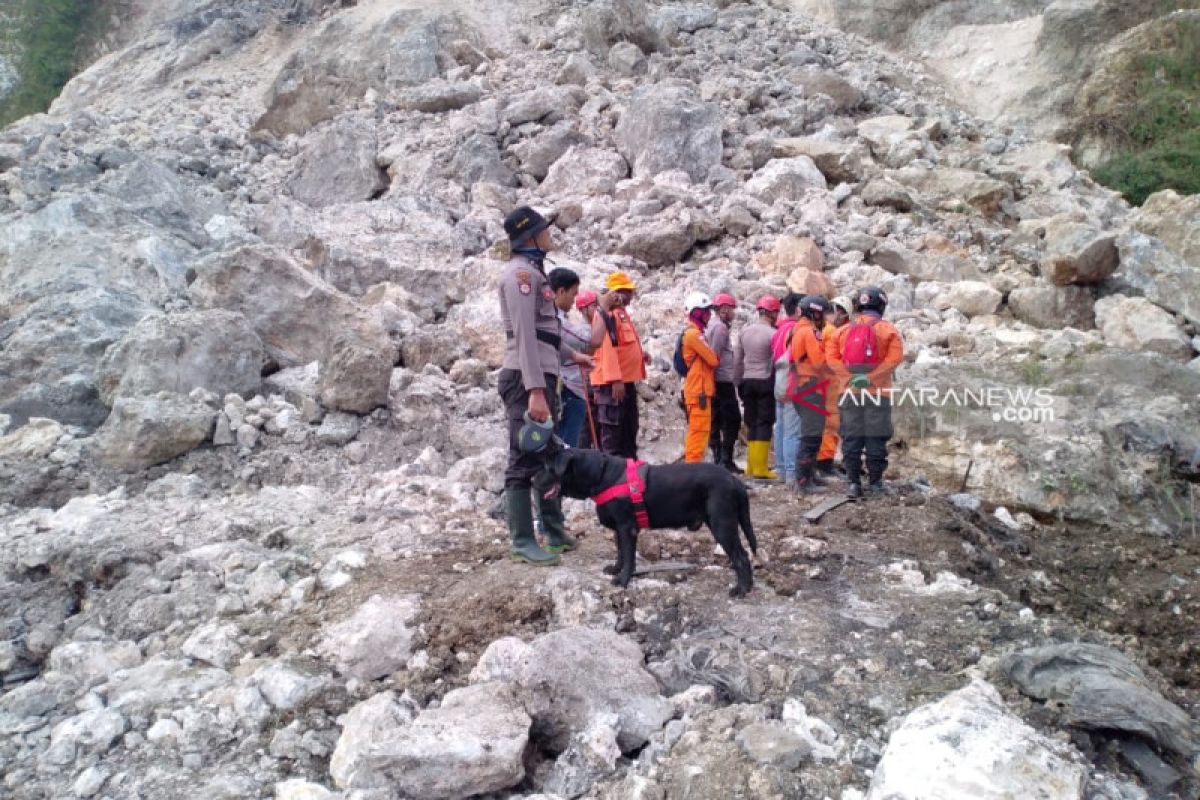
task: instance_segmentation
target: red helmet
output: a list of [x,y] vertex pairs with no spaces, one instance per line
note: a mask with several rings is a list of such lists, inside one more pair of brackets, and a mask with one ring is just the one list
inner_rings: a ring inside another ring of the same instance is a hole
[[595,292],[590,290],[583,290],[578,293],[575,302],[575,307],[579,310],[581,310],[592,304],[597,302],[598,298]]
[[781,308],[780,300],[771,295],[765,295],[758,300],[755,309],[773,313],[778,313]]
[[736,307],[737,303],[736,299],[729,293],[718,293],[713,301],[713,307],[729,306]]

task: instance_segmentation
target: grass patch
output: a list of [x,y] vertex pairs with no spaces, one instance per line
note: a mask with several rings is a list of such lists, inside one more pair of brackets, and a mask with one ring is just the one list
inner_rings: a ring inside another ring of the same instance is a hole
[[1093,169],[1092,174],[1099,182],[1121,193],[1131,203],[1140,206],[1151,193],[1169,188],[1184,194],[1200,193],[1200,20],[1185,16],[1173,29],[1169,46],[1160,51],[1140,54],[1132,58],[1129,65],[1129,84],[1123,88],[1130,100],[1120,106],[1118,112],[1097,122],[1106,137],[1118,144],[1117,155]]
[[79,46],[84,37],[94,31],[100,4],[94,0],[16,0],[5,13],[17,23],[9,26],[6,32],[0,33],[19,54],[15,64],[20,78],[12,93],[0,102],[0,127],[28,115],[45,111],[74,73]]

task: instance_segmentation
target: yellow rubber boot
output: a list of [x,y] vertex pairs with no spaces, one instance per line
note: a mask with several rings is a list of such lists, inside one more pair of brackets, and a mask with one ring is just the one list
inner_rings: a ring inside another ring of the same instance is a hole
[[750,477],[774,480],[778,478],[777,474],[769,470],[767,463],[769,454],[770,442],[766,441],[749,441],[748,446],[748,466],[747,473]]

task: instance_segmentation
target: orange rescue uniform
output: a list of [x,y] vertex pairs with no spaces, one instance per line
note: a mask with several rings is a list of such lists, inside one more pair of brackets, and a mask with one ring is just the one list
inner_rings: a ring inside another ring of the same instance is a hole
[[822,333],[822,343],[826,353],[827,373],[830,377],[830,383],[827,390],[826,407],[829,415],[826,419],[822,440],[817,461],[832,461],[837,454],[840,441],[838,433],[840,422],[838,407],[838,401],[845,384],[841,380],[833,369],[835,342],[840,328],[831,323],[827,323]]
[[615,328],[616,344],[614,345],[612,336],[606,334],[603,338],[599,349],[595,355],[595,367],[591,375],[592,385],[639,382],[646,378],[645,361],[640,337],[626,310],[622,307],[614,308],[610,314]]
[[[867,374],[870,381],[869,391],[873,392],[879,390],[886,396],[891,396],[893,374],[903,361],[903,343],[899,331],[889,322],[877,317],[874,328],[877,345],[881,354],[881,359],[878,365]],[[845,341],[854,323],[870,324],[873,314],[858,314],[851,322],[839,329],[834,337],[826,344],[827,360],[836,380],[843,387],[850,381],[850,371],[845,367],[842,354]]]
[[690,322],[683,334],[681,350],[684,362],[689,366],[683,389],[687,418],[687,432],[685,441],[684,460],[688,463],[698,463],[703,461],[711,431],[712,409],[716,387],[714,374],[720,358],[705,342],[701,329],[694,323]]

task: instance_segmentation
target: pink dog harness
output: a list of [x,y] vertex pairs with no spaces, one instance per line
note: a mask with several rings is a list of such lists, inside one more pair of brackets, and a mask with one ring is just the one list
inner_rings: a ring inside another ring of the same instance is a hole
[[645,462],[630,458],[626,460],[626,482],[617,484],[596,495],[592,498],[596,505],[600,506],[613,500],[628,497],[634,506],[636,523],[639,529],[646,529],[650,528],[648,514],[644,501],[645,483],[640,476],[639,469]]

